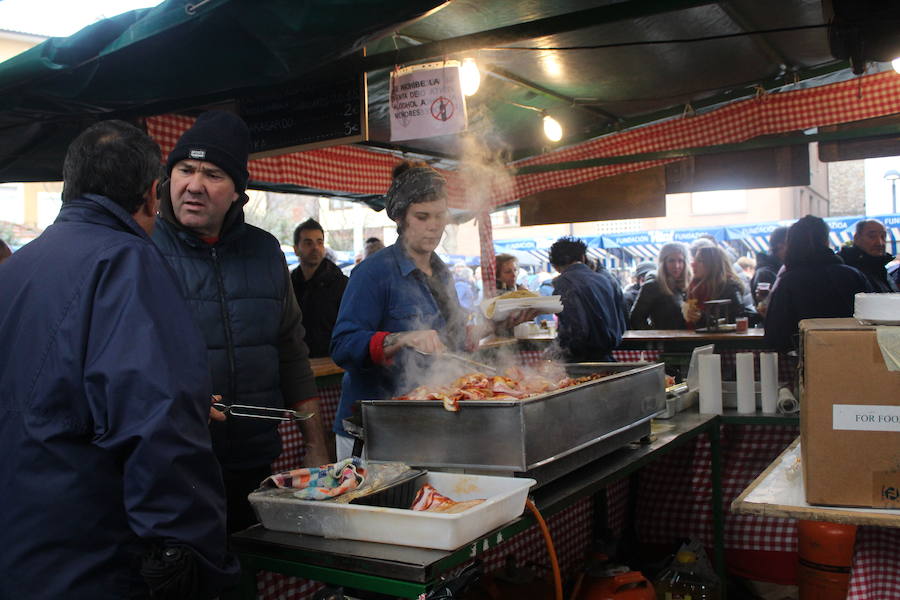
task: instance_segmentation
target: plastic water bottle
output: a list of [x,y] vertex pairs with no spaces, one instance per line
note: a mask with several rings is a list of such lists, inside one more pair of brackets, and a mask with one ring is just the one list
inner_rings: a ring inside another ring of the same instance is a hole
[[676,555],[675,559],[671,565],[660,573],[654,584],[658,600],[720,600],[721,594],[719,582],[715,576],[704,571],[698,561],[695,553],[687,550],[681,550]]

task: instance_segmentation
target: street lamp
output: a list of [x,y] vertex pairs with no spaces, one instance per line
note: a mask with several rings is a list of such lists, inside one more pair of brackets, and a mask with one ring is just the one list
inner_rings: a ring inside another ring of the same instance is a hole
[[897,197],[896,190],[897,180],[900,179],[900,173],[896,170],[889,170],[883,175],[884,179],[891,182],[892,190],[892,214],[897,214]]

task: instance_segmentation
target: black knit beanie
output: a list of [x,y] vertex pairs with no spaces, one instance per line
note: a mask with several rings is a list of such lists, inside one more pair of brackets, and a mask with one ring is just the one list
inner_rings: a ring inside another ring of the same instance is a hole
[[228,174],[233,181],[237,192],[243,192],[246,188],[249,176],[247,165],[250,142],[249,130],[241,118],[231,113],[216,110],[203,113],[196,120],[193,126],[182,135],[168,157],[167,164],[167,174],[171,176],[172,169],[179,161],[189,159],[204,161],[214,164]]

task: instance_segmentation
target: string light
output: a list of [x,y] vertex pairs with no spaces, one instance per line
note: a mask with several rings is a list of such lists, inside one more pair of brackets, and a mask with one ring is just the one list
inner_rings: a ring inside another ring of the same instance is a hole
[[545,136],[551,141],[556,142],[560,141],[563,135],[562,125],[554,118],[544,113],[543,120],[543,127]]
[[460,67],[460,84],[462,92],[465,96],[471,96],[475,94],[479,88],[481,76],[477,64],[473,58],[465,58]]

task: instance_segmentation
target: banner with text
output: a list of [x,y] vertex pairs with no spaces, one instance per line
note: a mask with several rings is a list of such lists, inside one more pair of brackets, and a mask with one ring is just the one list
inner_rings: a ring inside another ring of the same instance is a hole
[[417,65],[392,72],[390,81],[391,121],[391,141],[418,139],[457,133],[465,130],[467,125],[465,101],[460,89],[459,64],[455,60],[446,62]]

